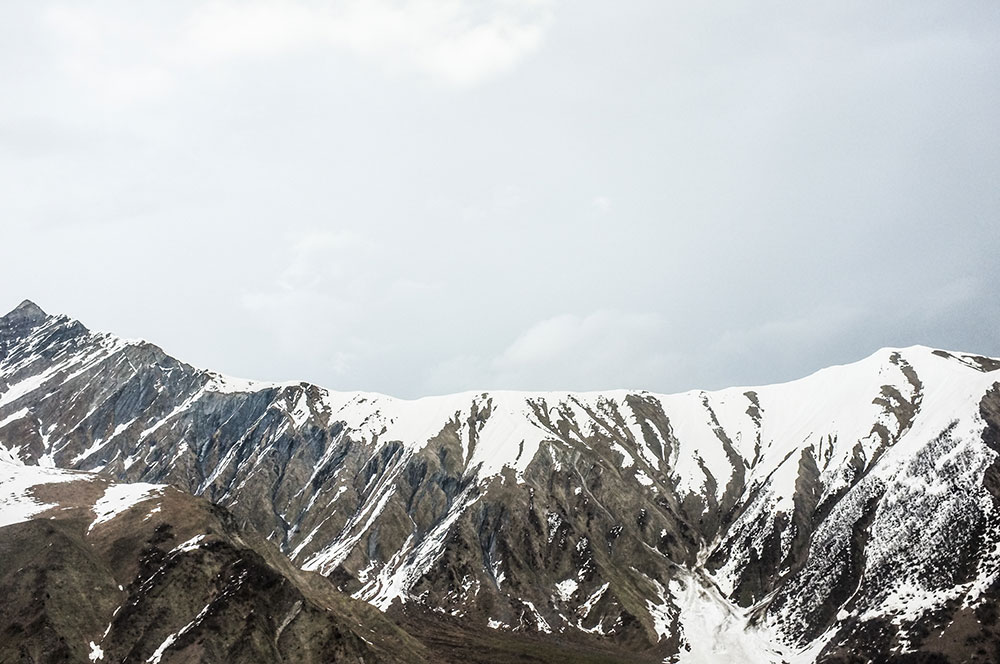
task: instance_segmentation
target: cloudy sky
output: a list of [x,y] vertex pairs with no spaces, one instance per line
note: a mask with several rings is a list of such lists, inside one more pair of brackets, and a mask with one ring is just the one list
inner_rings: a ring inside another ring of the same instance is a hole
[[223,2],[3,2],[0,10],[0,309],[30,297],[48,311],[71,314],[95,329],[150,339],[183,360],[234,375],[279,380],[304,379],[337,389],[368,389],[406,397],[479,388],[679,390],[774,382],[866,356],[880,347],[923,344],[1000,356],[1000,10],[996,0],[785,2],[772,1],[354,0]]

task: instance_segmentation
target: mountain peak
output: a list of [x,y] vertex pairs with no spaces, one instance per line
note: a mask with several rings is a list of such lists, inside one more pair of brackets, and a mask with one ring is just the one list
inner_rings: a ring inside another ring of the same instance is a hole
[[3,340],[22,336],[45,322],[48,316],[39,306],[29,300],[24,301],[0,319],[0,357],[3,356]]
[[2,318],[9,322],[39,322],[47,317],[47,313],[31,300],[26,299]]

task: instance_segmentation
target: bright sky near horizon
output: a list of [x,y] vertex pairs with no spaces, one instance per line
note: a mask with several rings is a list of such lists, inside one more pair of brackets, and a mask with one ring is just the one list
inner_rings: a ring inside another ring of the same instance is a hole
[[922,344],[1000,356],[1000,4],[991,0],[837,3],[509,0],[183,1],[151,4],[110,0],[91,3],[13,2],[0,4],[0,310],[27,298],[97,329],[152,340],[182,360],[237,376],[276,380],[305,379],[335,389],[365,389],[409,397],[479,388],[566,389],[642,388],[663,392],[781,381],[868,355],[878,347]]

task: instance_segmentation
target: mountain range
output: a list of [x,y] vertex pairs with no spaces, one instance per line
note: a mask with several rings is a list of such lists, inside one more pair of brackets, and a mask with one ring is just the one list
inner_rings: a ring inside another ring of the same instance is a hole
[[236,379],[185,364],[152,344],[91,331],[70,316],[49,315],[27,300],[0,320],[0,586],[12,600],[0,612],[0,661],[249,661],[604,662],[990,662],[1000,659],[1000,359],[918,346],[881,350],[854,364],[830,367],[790,383],[665,395],[643,391],[565,392],[482,391],[405,400],[374,393],[332,391],[306,383],[271,383]]

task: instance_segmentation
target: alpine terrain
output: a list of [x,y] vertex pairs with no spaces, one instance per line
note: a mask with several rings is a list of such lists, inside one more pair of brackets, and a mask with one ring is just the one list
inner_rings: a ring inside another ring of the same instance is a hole
[[235,379],[185,364],[152,344],[94,332],[67,316],[49,315],[27,300],[0,320],[0,578],[7,604],[0,606],[0,661],[493,662],[996,662],[1000,655],[1000,360],[922,347],[882,350],[854,364],[831,367],[791,383],[666,395],[644,392],[477,392],[404,400],[374,393],[336,392],[305,383],[274,384]]

